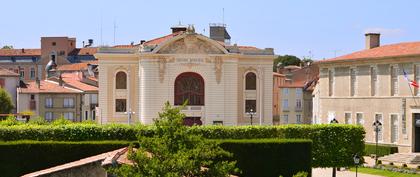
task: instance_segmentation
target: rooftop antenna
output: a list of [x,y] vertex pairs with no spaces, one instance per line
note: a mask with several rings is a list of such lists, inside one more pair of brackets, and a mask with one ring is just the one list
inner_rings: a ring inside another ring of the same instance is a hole
[[225,25],[224,20],[224,8],[222,8],[222,21],[223,25]]
[[103,45],[103,22],[102,24],[103,21],[102,12],[101,10],[100,19],[100,41],[102,47]]
[[116,22],[114,19],[114,25],[113,26],[114,30],[114,34],[113,38],[114,36],[113,40],[114,46],[116,43],[115,44],[116,38],[116,31],[117,25],[116,27]]

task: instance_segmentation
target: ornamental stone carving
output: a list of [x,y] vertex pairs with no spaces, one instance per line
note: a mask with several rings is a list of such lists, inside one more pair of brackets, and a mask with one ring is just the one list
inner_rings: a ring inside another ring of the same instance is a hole
[[222,51],[215,46],[209,42],[198,38],[196,34],[186,34],[186,36],[185,37],[174,42],[173,42],[167,46],[164,47],[158,51],[158,53],[165,54],[223,54],[223,51]]
[[214,70],[215,68],[215,70],[216,81],[219,85],[221,80],[222,74],[222,67],[223,61],[221,57],[215,57],[214,62],[215,66]]
[[166,70],[166,65],[167,61],[166,58],[163,57],[158,59],[159,73],[159,77],[160,83],[163,83],[164,77]]

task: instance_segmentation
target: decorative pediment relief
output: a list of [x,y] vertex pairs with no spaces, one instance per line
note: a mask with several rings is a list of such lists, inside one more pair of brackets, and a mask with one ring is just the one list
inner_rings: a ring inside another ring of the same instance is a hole
[[195,34],[189,34],[184,37],[169,44],[160,49],[157,53],[164,54],[224,54],[224,51],[223,51],[213,44],[208,41],[201,39]]

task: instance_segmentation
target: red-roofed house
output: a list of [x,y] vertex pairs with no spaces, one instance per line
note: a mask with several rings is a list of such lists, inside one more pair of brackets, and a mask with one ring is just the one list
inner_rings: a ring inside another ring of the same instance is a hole
[[[324,60],[318,62],[320,68],[319,91],[319,108],[317,118],[319,123],[328,123],[334,119],[343,124],[354,124],[363,125],[366,131],[366,135],[365,142],[374,144],[377,140],[382,144],[390,144],[398,147],[398,152],[420,152],[420,90],[409,83],[412,81],[420,83],[420,42],[405,42],[380,46],[380,35],[375,33],[369,33],[365,35],[366,39],[366,48],[360,51],[330,59]],[[372,125],[375,121],[379,121],[383,126],[378,132],[378,139]]]
[[277,86],[279,89],[278,93],[279,95],[278,103],[280,111],[279,115],[279,119],[275,124],[310,124],[312,121],[312,98],[313,84],[315,84],[319,74],[318,66],[315,64],[311,64],[308,66],[301,67],[297,66],[286,66],[278,69],[278,72],[283,75],[282,80]]
[[95,60],[93,55],[97,52],[97,48],[92,46],[92,42],[80,48],[76,48],[76,38],[60,37],[41,37],[41,47],[38,49],[0,49],[0,65],[4,68],[11,70],[19,74],[22,80],[36,80],[36,78],[45,79],[47,73],[45,72],[46,66],[51,59],[54,58],[56,64],[59,66],[64,64],[77,63],[84,61],[88,61]]
[[49,121],[51,121],[61,116],[65,118],[73,121],[92,120],[96,121],[96,108],[98,105],[97,97],[98,93],[98,89],[97,85],[92,85],[93,81],[89,82],[85,82],[90,79],[84,77],[80,72],[74,72],[72,73],[65,73],[58,77],[51,77],[47,80],[42,80],[30,81],[18,88],[18,94],[17,98],[18,104],[18,112],[23,112],[30,111],[34,113],[34,116],[40,116]]

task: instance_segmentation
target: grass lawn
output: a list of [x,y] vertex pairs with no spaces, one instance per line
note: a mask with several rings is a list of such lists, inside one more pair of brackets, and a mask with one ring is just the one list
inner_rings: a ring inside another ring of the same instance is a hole
[[[377,175],[389,177],[419,177],[420,175],[418,174],[410,174],[395,172],[384,170],[368,168],[360,167],[358,169],[358,173],[362,173],[369,174]],[[350,171],[355,171],[355,168],[351,168]]]

